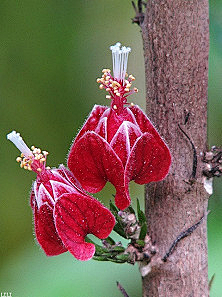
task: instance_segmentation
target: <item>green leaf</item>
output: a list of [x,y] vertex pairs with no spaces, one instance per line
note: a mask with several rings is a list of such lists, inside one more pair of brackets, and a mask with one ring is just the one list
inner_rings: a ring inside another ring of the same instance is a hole
[[131,205],[126,209],[130,212],[130,213],[135,214],[135,211]]
[[139,240],[136,241],[136,242],[139,246],[144,247],[145,245],[145,244],[144,240],[139,239]]
[[116,260],[120,260],[124,262],[127,262],[129,259],[129,254],[119,254],[121,255],[117,255],[115,258]]
[[127,239],[127,237],[125,233],[124,228],[121,217],[118,214],[119,211],[117,207],[110,201],[110,209],[113,214],[114,215],[116,220],[116,224],[113,230],[121,236],[126,239]]
[[99,255],[101,256],[96,256],[94,255],[92,259],[98,261],[109,261],[107,257],[108,256],[103,256]]
[[120,225],[122,224],[117,223],[114,227],[114,229],[113,230],[121,236],[126,239],[128,239],[122,226]]
[[138,198],[137,200],[137,210],[138,218],[140,226],[142,226],[145,222],[146,224],[146,217],[144,213],[140,208],[140,204]]
[[117,207],[111,202],[113,201],[110,201],[110,209],[114,216],[117,217],[118,217],[118,211],[119,211]]
[[117,247],[113,247],[111,251],[114,252],[122,253],[125,252],[125,248],[121,246],[115,246]]
[[108,238],[104,239],[107,243],[111,245],[115,245],[115,241],[110,237],[106,237]]
[[147,233],[147,224],[145,221],[141,227],[140,236],[139,234],[139,239],[143,241],[144,240]]

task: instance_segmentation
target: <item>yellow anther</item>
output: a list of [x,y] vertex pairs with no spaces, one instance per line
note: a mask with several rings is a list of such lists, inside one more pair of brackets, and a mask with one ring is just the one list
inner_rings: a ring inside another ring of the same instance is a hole
[[126,88],[130,88],[132,85],[133,84],[129,83],[126,85]]
[[110,76],[107,75],[106,78],[107,82],[110,78]]
[[46,168],[47,169],[51,169],[48,165]]
[[128,73],[127,74],[126,72],[125,77],[128,77]]
[[110,95],[106,95],[106,99],[111,99],[111,96]]
[[35,148],[35,146],[31,146],[31,150],[34,150]]
[[133,82],[135,79],[135,77],[133,75],[129,75],[129,80],[130,78]]
[[98,77],[96,81],[98,82],[96,83],[101,83],[101,79],[99,78]]
[[129,88],[125,88],[124,91],[129,92]]
[[107,72],[107,69],[103,69],[102,72],[103,73]]
[[113,105],[113,109],[116,110],[117,110],[117,106],[115,105]]
[[16,160],[17,162],[21,162],[22,160],[22,158],[21,157],[17,157]]
[[135,87],[134,90],[137,94],[138,91],[137,87],[136,89]]
[[107,93],[108,92],[112,90],[110,88],[106,88]]
[[28,168],[27,164],[26,166],[25,164],[24,169],[27,170]]
[[120,97],[120,93],[116,93],[116,95]]
[[104,87],[101,83],[99,87],[101,89],[103,89]]
[[24,154],[22,152],[20,156],[21,156],[22,159],[24,156]]
[[134,106],[134,103],[132,102],[129,104],[132,106]]
[[40,172],[43,170],[41,168],[37,168],[37,171]]
[[104,83],[105,81],[105,79],[103,78],[101,78],[101,82]]
[[50,153],[46,151],[42,151],[43,155],[46,156]]

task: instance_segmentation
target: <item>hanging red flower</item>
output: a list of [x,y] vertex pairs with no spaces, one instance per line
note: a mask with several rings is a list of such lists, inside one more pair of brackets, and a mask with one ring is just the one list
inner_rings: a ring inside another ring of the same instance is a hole
[[134,77],[126,74],[128,54],[132,50],[127,47],[120,48],[120,42],[111,47],[113,59],[113,77],[109,69],[104,69],[102,78],[96,80],[100,85],[100,89],[105,89],[110,94],[105,97],[111,100],[111,107],[96,105],[89,116],[73,143],[68,158],[68,167],[74,174],[86,191],[93,193],[100,191],[105,185],[107,181],[111,182],[116,188],[115,202],[117,207],[123,210],[129,206],[131,200],[130,199],[128,187],[131,180],[139,184],[143,184],[164,179],[169,170],[171,162],[171,156],[168,147],[148,118],[138,106],[127,103],[127,97],[133,93],[138,92],[136,88],[130,90]]
[[95,245],[84,241],[87,234],[91,233],[101,239],[108,237],[115,224],[115,220],[111,212],[98,201],[84,192],[73,174],[62,165],[57,169],[52,169],[46,166],[46,162],[47,152],[34,147],[30,150],[24,142],[19,133],[13,131],[6,137],[15,144],[22,154],[17,160],[22,168],[35,171],[37,173],[37,177],[33,185],[30,202],[33,211],[34,217],[35,232],[37,240],[47,256],[53,256],[68,251],[73,254],[76,259],[81,260],[88,260],[92,258],[95,252]]

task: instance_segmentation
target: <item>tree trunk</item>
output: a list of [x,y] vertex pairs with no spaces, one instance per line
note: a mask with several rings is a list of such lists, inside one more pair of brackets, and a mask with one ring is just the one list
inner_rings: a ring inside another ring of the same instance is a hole
[[[208,195],[203,185],[201,153],[206,150],[207,140],[207,103],[209,38],[208,21],[208,0],[148,0],[144,20],[141,26],[144,46],[147,98],[147,113],[169,146],[172,156],[172,166],[166,179],[160,182],[147,185],[146,190],[146,213],[148,222],[149,234],[159,250],[160,256],[164,256],[173,242],[180,233],[199,221],[202,216],[207,213]],[[152,267],[151,272],[143,280],[143,296],[156,297],[209,297],[208,284],[207,236],[206,217],[202,224],[189,236],[180,241],[172,255],[168,258],[167,262]],[[195,153],[191,143],[196,148],[197,158],[197,169],[195,175]],[[180,130],[179,125],[189,138]]]

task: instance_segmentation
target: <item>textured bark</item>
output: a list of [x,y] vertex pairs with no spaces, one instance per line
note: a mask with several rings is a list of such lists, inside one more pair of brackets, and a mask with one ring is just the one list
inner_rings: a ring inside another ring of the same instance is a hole
[[[170,173],[166,179],[158,183],[149,184],[146,189],[146,213],[148,222],[149,234],[158,247],[160,256],[164,256],[172,243],[180,233],[196,223],[207,211],[208,197],[203,185],[202,172],[203,166],[201,160],[200,153],[206,150],[207,134],[207,95],[208,73],[208,48],[209,42],[208,19],[208,0],[148,0],[144,21],[141,26],[144,44],[147,97],[147,113],[169,145],[173,159]],[[208,296],[207,231],[206,220],[188,237],[180,241],[174,252],[169,258],[167,262],[152,267],[151,271],[143,280],[143,296],[156,297],[204,297]],[[193,154],[192,145],[179,128],[178,123],[191,139],[196,149],[198,158],[196,177],[192,179]]]

